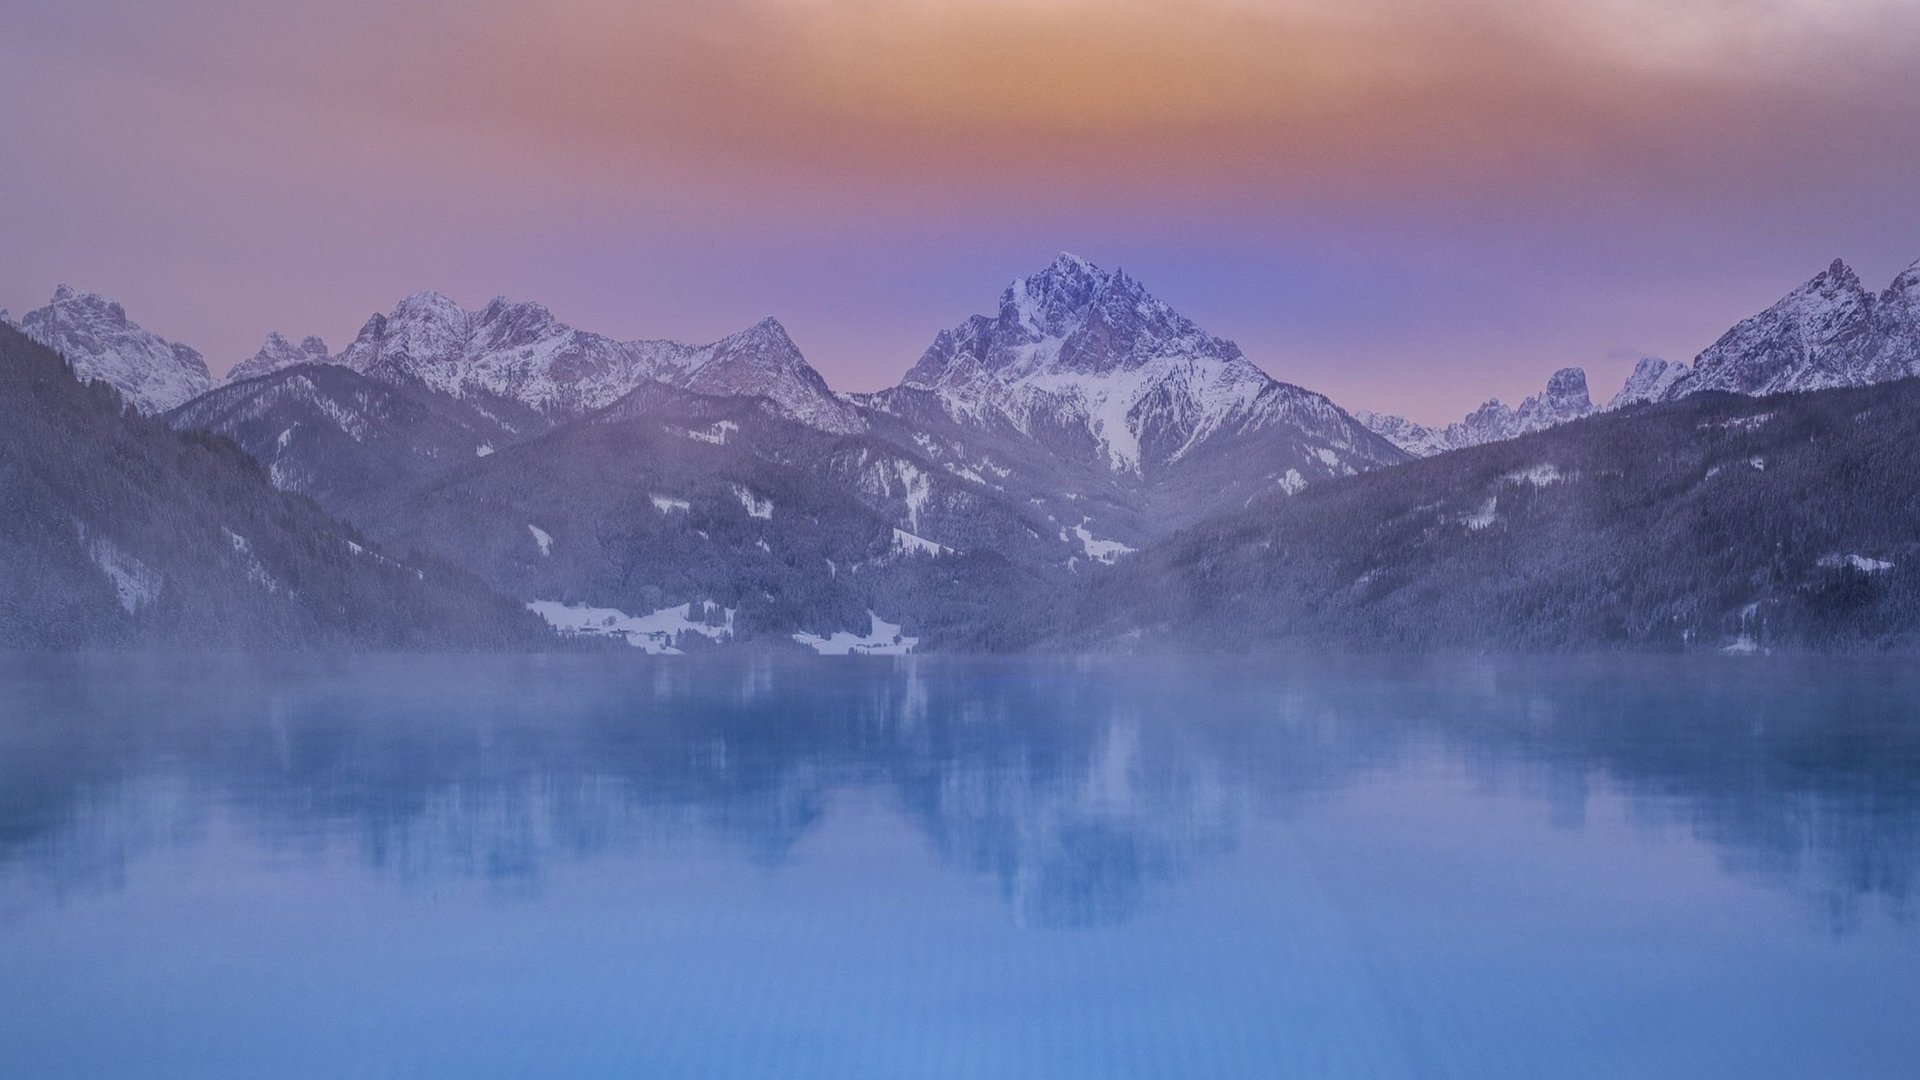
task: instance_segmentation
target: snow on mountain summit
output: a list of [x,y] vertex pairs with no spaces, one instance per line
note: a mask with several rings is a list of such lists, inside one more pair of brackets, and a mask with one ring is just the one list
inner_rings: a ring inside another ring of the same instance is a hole
[[1851,268],[1837,258],[1830,266],[1762,312],[1739,323],[1699,356],[1688,376],[1667,389],[1668,400],[1705,390],[1760,394],[1871,382],[1867,375],[1878,343],[1873,320],[1875,299]]
[[765,396],[786,415],[814,427],[843,434],[861,430],[863,425],[856,410],[836,396],[821,377],[806,361],[782,324],[770,316],[737,333],[686,355],[679,364],[684,375],[667,381],[696,392],[724,396]]
[[186,346],[170,342],[132,322],[119,302],[61,284],[48,305],[25,313],[15,324],[29,337],[64,357],[80,379],[104,381],[115,388],[125,400],[144,413],[157,413],[175,407],[209,389],[214,382],[200,353]]
[[226,376],[226,381],[230,383],[258,377],[301,363],[326,363],[330,357],[323,339],[309,335],[296,346],[278,332],[271,332],[261,349],[253,356],[235,365]]
[[1638,361],[1633,371],[1607,405],[1608,409],[1618,409],[1629,405],[1662,400],[1673,385],[1690,373],[1691,369],[1685,363],[1673,363],[1657,357],[1646,357]]
[[1289,425],[1334,456],[1352,458],[1351,469],[1380,463],[1366,431],[1321,396],[1275,380],[1246,359],[1235,343],[1209,334],[1120,271],[1107,271],[1077,256],[1062,254],[1039,273],[1013,281],[1002,293],[996,315],[981,315],[940,334],[896,389],[932,395],[946,415],[965,424],[1008,427],[1025,435],[1055,442],[1092,441],[1114,472],[1139,474],[1184,457],[1217,434],[1243,434],[1272,425]]
[[471,313],[441,294],[426,291],[405,298],[391,313],[370,318],[355,340],[332,360],[378,379],[414,380],[455,397],[483,394],[516,400],[550,414],[577,415],[608,405],[649,380],[716,395],[763,396],[789,417],[835,432],[859,430],[858,412],[834,395],[777,322],[769,319],[705,347],[658,340],[624,342],[567,326],[541,304],[497,299]]
[[1244,363],[1237,345],[1209,334],[1153,296],[1122,271],[1107,272],[1076,256],[1062,253],[1050,266],[1035,275],[1013,281],[1002,294],[997,317],[979,316],[942,335],[903,379],[905,385],[934,389],[963,387],[988,382],[1006,383],[1042,373],[1104,374],[1141,369],[1160,359],[1174,357]]

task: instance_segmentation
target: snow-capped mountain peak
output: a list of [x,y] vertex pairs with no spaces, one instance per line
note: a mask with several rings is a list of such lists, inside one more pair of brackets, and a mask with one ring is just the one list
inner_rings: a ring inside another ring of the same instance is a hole
[[959,386],[984,380],[1003,383],[1045,373],[1102,374],[1140,369],[1167,357],[1188,357],[1228,362],[1242,359],[1237,345],[1206,333],[1121,271],[1106,271],[1077,256],[1063,253],[1039,273],[1013,281],[1002,293],[997,318],[979,316],[942,336],[905,377],[904,385],[929,389]]
[[298,364],[329,362],[329,353],[324,341],[317,336],[307,336],[296,346],[278,332],[271,332],[260,350],[253,356],[236,364],[229,372],[225,380],[230,383],[258,377]]
[[165,340],[129,320],[122,305],[106,297],[59,284],[49,305],[25,313],[16,325],[31,338],[63,356],[81,379],[105,381],[142,412],[158,413],[181,404],[212,386],[212,378],[201,355],[191,348]]
[[1874,318],[1875,299],[1850,267],[1840,259],[1761,313],[1739,323],[1699,356],[1690,373],[1667,388],[1668,400],[1707,389],[1756,394],[1830,387],[1867,381],[1876,348]]
[[333,360],[376,378],[417,381],[455,397],[486,395],[516,400],[552,415],[579,415],[609,404],[650,380],[709,394],[765,397],[791,418],[843,434],[860,428],[857,411],[835,396],[777,321],[769,318],[708,346],[695,346],[664,340],[620,341],[566,325],[542,304],[497,298],[471,313],[440,293],[422,291],[406,298],[389,314],[372,316],[353,343]]
[[1568,367],[1557,370],[1551,375],[1544,391],[1540,394],[1528,397],[1515,412],[1520,427],[1529,430],[1537,430],[1582,417],[1593,411],[1585,371],[1579,367]]
[[846,434],[865,428],[857,410],[834,394],[817,371],[810,366],[780,321],[768,316],[741,331],[705,347],[691,351],[680,362],[683,375],[667,380],[695,392],[718,395],[767,397],[787,416],[823,430]]
[[1673,363],[1658,357],[1646,357],[1638,361],[1633,371],[1607,405],[1610,410],[1644,402],[1663,400],[1672,385],[1690,373],[1689,365],[1681,363]]
[[1057,457],[1099,460],[1115,473],[1141,475],[1190,456],[1204,443],[1223,434],[1243,435],[1269,425],[1304,425],[1315,430],[1311,441],[1326,440],[1327,459],[1309,457],[1301,463],[1316,474],[1377,464],[1379,453],[1393,454],[1326,399],[1276,381],[1246,359],[1234,343],[1207,333],[1123,272],[1106,270],[1072,254],[1062,254],[1038,273],[1013,281],[1001,294],[996,315],[978,315],[939,335],[895,390],[875,398],[882,409],[906,395],[925,394],[946,417],[969,426],[1003,430],[1048,444]]

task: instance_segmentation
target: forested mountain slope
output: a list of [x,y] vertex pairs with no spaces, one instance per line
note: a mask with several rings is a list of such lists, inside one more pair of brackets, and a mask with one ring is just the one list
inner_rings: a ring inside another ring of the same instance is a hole
[[1920,636],[1920,379],[1758,398],[1709,393],[1588,418],[1532,435],[1315,485],[1296,497],[1266,499],[1192,528],[1128,560],[1091,587],[1014,620],[1002,637],[1063,647],[1473,649],[1915,649]]
[[261,467],[224,438],[177,433],[125,406],[117,390],[101,382],[82,384],[59,356],[10,327],[0,326],[0,646],[69,648],[123,643],[192,648],[276,648],[340,645],[379,647],[538,647],[552,640],[533,616],[450,566],[391,559],[305,498],[276,491]]

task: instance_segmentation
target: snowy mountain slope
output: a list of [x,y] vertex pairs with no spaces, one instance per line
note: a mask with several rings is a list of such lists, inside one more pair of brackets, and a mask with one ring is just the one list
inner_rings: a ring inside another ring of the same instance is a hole
[[1640,403],[1663,400],[1673,385],[1688,375],[1692,369],[1684,363],[1672,363],[1663,359],[1648,357],[1639,361],[1620,389],[1608,403],[1606,409],[1613,410]]
[[1901,272],[1876,300],[1874,308],[1874,331],[1876,346],[1867,374],[1876,382],[1920,374],[1920,260]]
[[767,397],[793,418],[833,431],[856,431],[859,415],[832,393],[776,321],[769,319],[705,347],[666,341],[623,342],[566,326],[541,305],[497,299],[473,313],[431,291],[407,297],[389,314],[372,316],[357,336],[333,361],[378,379],[413,380],[457,398],[478,394],[516,400],[557,418],[576,416],[610,404],[644,382],[655,381],[706,392]]
[[1273,379],[1247,360],[1235,344],[1209,334],[1128,277],[1064,253],[1042,272],[1014,281],[1002,294],[997,315],[977,316],[939,336],[896,388],[852,399],[874,413],[875,428],[896,439],[912,439],[947,469],[1033,500],[1066,533],[1085,524],[1111,542],[1133,544],[1268,488],[1296,489],[1312,480],[1404,461],[1405,455],[1318,394]]
[[129,320],[122,305],[106,298],[61,284],[48,305],[26,313],[13,323],[28,337],[60,354],[73,368],[79,379],[104,381],[141,412],[151,414],[177,406],[208,389],[214,383],[201,355],[191,348],[165,340]]
[[817,482],[847,494],[903,531],[933,546],[957,552],[990,552],[1036,571],[1067,568],[1080,546],[1058,535],[1060,529],[1022,500],[985,478],[946,470],[909,439],[891,439],[884,427],[843,436],[791,420],[765,399],[698,394],[655,386],[642,388],[587,420],[591,423],[615,423],[639,420],[660,424],[692,441],[723,446],[773,464],[799,470]]
[[1671,400],[1712,389],[1752,395],[1787,391],[1866,385],[1920,374],[1920,261],[1907,268],[1879,295],[1869,292],[1843,260],[1835,260],[1831,266],[1762,312],[1739,323],[1699,356],[1689,372],[1668,386],[1662,399]]
[[1874,380],[1870,372],[1879,341],[1874,318],[1874,296],[1864,288],[1856,274],[1838,259],[1831,266],[1762,312],[1738,324],[1697,358],[1690,373],[1669,387],[1664,397],[1668,400],[1707,390],[1757,394],[1861,384]]
[[676,371],[661,381],[702,394],[741,397],[764,397],[773,403],[781,414],[819,430],[842,434],[857,432],[865,428],[857,410],[834,394],[820,375],[806,361],[779,321],[769,317],[721,341],[682,353]]
[[1589,415],[1594,411],[1583,368],[1569,367],[1554,372],[1542,393],[1527,397],[1517,409],[1492,398],[1462,420],[1441,428],[1428,427],[1402,417],[1362,411],[1353,414],[1364,424],[1416,457],[1428,457],[1439,453],[1511,439]]
[[323,340],[316,336],[307,336],[296,346],[276,331],[268,336],[260,350],[253,356],[236,364],[228,373],[224,381],[231,383],[259,377],[299,364],[325,363],[329,358],[329,352]]
[[1051,444],[1062,455],[1086,453],[1103,460],[1111,471],[1143,476],[1201,450],[1217,434],[1291,424],[1360,467],[1382,463],[1378,445],[1339,411],[1301,406],[1319,396],[1275,380],[1250,363],[1233,343],[1206,333],[1122,272],[1109,272],[1065,253],[1044,271],[1012,283],[1003,294],[997,316],[978,316],[940,335],[899,384],[905,389],[928,392],[949,416],[967,426],[1008,429]]

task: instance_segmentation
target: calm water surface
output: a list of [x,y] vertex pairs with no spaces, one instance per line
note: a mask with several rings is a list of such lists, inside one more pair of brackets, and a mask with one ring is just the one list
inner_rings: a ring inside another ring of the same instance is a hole
[[1915,1077],[1920,1050],[1920,670],[1904,662],[1725,660],[1284,662],[607,658],[372,658],[253,662],[220,659],[0,657],[0,1075],[11,1077],[1194,1077]]

